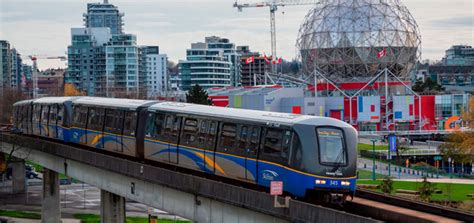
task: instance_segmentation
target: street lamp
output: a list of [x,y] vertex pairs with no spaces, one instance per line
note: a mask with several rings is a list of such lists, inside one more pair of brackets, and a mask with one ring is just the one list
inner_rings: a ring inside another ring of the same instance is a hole
[[375,165],[375,142],[378,142],[376,141],[378,140],[374,139],[369,140],[372,142],[373,146],[373,151],[372,155],[373,161],[372,176],[372,180],[374,181],[376,180]]

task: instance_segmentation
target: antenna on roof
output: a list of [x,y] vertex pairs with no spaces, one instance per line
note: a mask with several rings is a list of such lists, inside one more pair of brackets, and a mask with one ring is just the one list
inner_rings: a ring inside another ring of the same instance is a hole
[[104,3],[105,4],[109,4],[108,0],[104,0],[103,4]]

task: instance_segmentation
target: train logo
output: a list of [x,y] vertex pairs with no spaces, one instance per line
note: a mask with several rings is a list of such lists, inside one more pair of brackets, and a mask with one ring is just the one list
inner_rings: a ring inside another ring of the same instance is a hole
[[266,180],[272,181],[280,175],[276,172],[271,170],[263,170],[262,173],[262,178]]

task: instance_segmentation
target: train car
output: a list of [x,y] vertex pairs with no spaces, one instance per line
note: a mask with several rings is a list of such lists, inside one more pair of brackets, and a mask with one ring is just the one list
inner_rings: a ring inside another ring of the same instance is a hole
[[146,120],[146,108],[151,105],[158,102],[141,100],[89,97],[81,97],[73,102],[73,111],[71,131],[71,142],[126,155],[137,157],[141,157],[143,153],[140,148],[143,148],[143,137],[144,123]]
[[32,113],[33,101],[35,100],[22,100],[24,101],[20,101],[13,104],[13,122],[14,130],[15,132],[30,135],[32,134],[32,122],[31,124],[32,117]]
[[353,127],[336,119],[319,117],[250,110],[217,107],[173,102],[163,102],[150,106],[145,134],[144,153],[145,159],[168,163],[208,173],[269,187],[271,181],[282,181],[284,185],[284,190],[298,197],[314,196],[321,200],[341,201],[349,194],[355,192],[356,176],[356,158],[357,132]]
[[32,110],[31,123],[32,129],[31,134],[63,141],[68,142],[69,136],[69,129],[71,121],[70,117],[72,113],[71,105],[73,101],[77,99],[77,97],[45,97],[37,99],[32,102]]
[[[273,181],[283,181],[285,191],[298,197],[304,197],[327,202],[342,202],[347,195],[355,192],[356,183],[357,145],[357,132],[352,126],[336,119],[321,117],[219,107],[173,102],[166,102],[124,99],[85,97],[71,98],[43,98],[32,101],[19,102],[15,104],[15,116],[21,116],[24,109],[31,111],[31,130],[24,131],[39,136],[53,138],[142,159],[160,162],[266,187]],[[15,126],[24,130],[29,116],[27,111],[25,117],[15,117]],[[60,137],[60,130],[67,133]]]

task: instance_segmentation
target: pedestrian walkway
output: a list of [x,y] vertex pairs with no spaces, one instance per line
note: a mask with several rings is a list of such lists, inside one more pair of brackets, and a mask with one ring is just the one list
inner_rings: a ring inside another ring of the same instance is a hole
[[[20,218],[4,217],[0,217],[0,222],[2,222],[2,220],[6,220],[6,222],[11,223],[39,223],[42,221],[39,219],[28,219]],[[60,220],[62,221],[60,222],[65,223],[80,223],[81,221],[77,219],[70,219],[64,218]]]
[[[418,170],[413,169],[399,166],[392,164],[390,168],[390,176],[399,179],[421,179],[424,175],[428,178],[436,178],[443,179],[448,177],[441,175],[433,173],[429,173]],[[359,170],[373,171],[373,160],[365,158],[359,157],[357,166]],[[376,161],[374,165],[376,166],[375,173],[389,176],[389,167],[388,169],[389,164],[384,162]]]
[[[454,178],[452,179],[448,178],[445,178],[441,179],[430,179],[429,181],[433,183],[446,183],[465,184],[470,184],[474,185],[474,180],[470,179],[464,179]],[[399,181],[416,182],[420,182],[424,180],[422,179],[395,179],[395,181]]]

